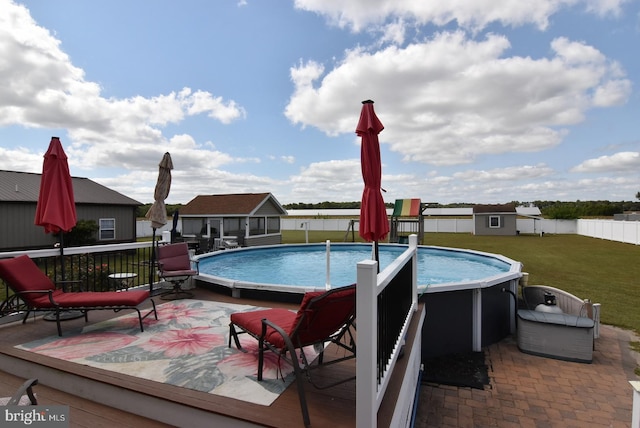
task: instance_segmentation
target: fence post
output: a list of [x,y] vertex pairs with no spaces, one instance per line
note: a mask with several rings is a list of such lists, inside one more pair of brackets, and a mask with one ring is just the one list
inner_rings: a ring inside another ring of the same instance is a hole
[[377,428],[377,375],[376,371],[377,351],[377,262],[373,260],[365,260],[357,264],[356,306],[358,337],[358,357],[356,361],[356,428]]

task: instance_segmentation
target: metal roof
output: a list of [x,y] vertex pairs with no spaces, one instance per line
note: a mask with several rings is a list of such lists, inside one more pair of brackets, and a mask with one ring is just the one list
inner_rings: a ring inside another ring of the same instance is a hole
[[[37,203],[39,192],[41,178],[42,174],[0,170],[0,202],[30,202]],[[136,206],[143,204],[135,200],[86,178],[78,177],[72,177],[72,183],[74,191],[74,197],[77,204],[133,205]]]
[[491,205],[477,205],[473,206],[473,214],[483,214],[504,213],[511,213],[516,214],[516,208],[514,204],[495,204]]

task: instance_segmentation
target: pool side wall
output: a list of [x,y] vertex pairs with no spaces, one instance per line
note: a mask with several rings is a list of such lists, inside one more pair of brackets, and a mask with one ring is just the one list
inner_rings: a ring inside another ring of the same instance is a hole
[[[473,351],[473,327],[474,323],[473,314],[473,288],[464,290],[446,291],[423,294],[419,301],[425,304],[427,313],[423,327],[422,352],[423,361],[428,358],[457,353],[464,353]],[[482,312],[481,347],[485,347],[497,342],[511,334],[511,308],[513,304],[513,298],[509,293],[501,291],[505,288],[509,289],[509,281],[481,289],[482,299],[481,308]]]

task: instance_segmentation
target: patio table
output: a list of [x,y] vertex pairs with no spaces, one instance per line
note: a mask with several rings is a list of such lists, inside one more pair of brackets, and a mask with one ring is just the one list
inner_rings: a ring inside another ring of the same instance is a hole
[[109,274],[108,276],[109,278],[120,282],[121,286],[120,288],[128,289],[132,282],[137,276],[137,273],[132,273],[126,272],[124,273],[117,273]]

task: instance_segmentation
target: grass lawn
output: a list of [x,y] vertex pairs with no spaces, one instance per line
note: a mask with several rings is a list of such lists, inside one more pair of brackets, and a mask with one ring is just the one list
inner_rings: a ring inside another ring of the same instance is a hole
[[[470,249],[499,254],[523,263],[523,271],[529,273],[529,285],[542,284],[563,289],[581,298],[587,298],[594,302],[602,304],[601,321],[606,324],[612,325],[640,333],[640,246],[598,239],[577,235],[546,235],[542,237],[535,235],[505,236],[476,236],[464,233],[427,233],[424,237],[424,244],[428,245]],[[337,242],[344,242],[345,232],[318,232],[310,231],[309,242],[324,242],[328,239]],[[305,242],[304,231],[283,231],[283,243]]]

